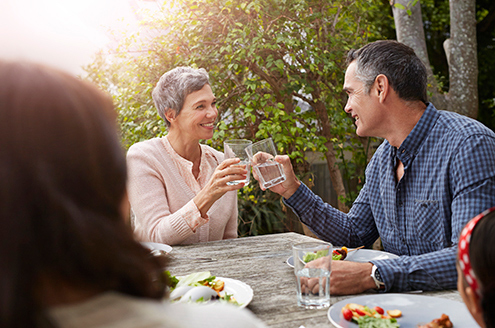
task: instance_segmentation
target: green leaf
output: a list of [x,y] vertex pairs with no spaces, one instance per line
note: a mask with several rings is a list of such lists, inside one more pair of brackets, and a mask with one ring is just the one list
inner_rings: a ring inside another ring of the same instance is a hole
[[[303,179],[311,170],[305,151],[326,152],[325,142],[334,136],[333,146],[336,156],[331,160],[341,163],[341,177],[350,193],[337,196],[346,202],[351,202],[359,189],[358,177],[364,182],[364,169],[372,148],[364,149],[361,139],[356,136],[354,124],[342,109],[345,104],[345,96],[342,92],[347,50],[359,48],[370,40],[388,38],[379,31],[391,23],[382,6],[372,1],[355,1],[350,5],[342,0],[311,2],[311,10],[308,2],[299,0],[257,1],[209,0],[205,2],[178,2],[169,14],[166,10],[156,17],[148,17],[143,13],[145,26],[161,32],[152,35],[126,34],[112,55],[98,54],[86,68],[89,80],[113,96],[117,108],[123,146],[127,148],[136,142],[166,135],[167,128],[154,107],[151,92],[162,74],[177,66],[203,67],[208,71],[211,89],[218,100],[218,125],[211,139],[203,142],[219,150],[223,150],[223,140],[230,138],[246,138],[256,140],[273,137],[281,154],[287,153],[293,162],[298,178]],[[250,185],[239,190],[239,235],[259,234],[284,231],[287,227],[279,196]],[[301,104],[307,100],[312,103],[313,108]],[[321,129],[328,123],[329,129]],[[318,113],[313,107],[318,104]]]

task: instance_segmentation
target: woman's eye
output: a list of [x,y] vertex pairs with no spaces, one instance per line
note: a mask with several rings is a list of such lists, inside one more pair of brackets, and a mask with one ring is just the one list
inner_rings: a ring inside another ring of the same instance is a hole
[[204,105],[200,105],[196,107],[196,109],[200,109],[204,108]]

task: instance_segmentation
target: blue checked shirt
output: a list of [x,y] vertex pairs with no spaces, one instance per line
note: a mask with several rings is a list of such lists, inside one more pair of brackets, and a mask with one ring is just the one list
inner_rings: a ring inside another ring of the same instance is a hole
[[[385,251],[399,255],[397,259],[371,261],[378,269],[385,283],[385,291],[435,290],[456,288],[457,275],[455,266],[458,237],[464,225],[474,216],[495,205],[495,133],[476,121],[452,112],[436,110],[430,103],[420,120],[398,149],[384,141],[377,150],[366,169],[366,182],[348,214],[344,213],[325,203],[304,184],[285,202],[318,237],[334,244],[355,247],[362,245],[370,246],[380,236]],[[397,184],[396,178],[397,157],[404,165],[404,175]]]

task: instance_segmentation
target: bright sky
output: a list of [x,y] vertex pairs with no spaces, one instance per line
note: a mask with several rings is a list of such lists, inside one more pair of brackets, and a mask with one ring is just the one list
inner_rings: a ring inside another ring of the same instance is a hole
[[94,53],[105,46],[109,41],[106,31],[110,28],[129,28],[137,23],[130,4],[139,2],[135,0],[0,0],[0,58],[30,60],[40,62],[61,68],[75,74],[83,74],[81,66],[90,62]]

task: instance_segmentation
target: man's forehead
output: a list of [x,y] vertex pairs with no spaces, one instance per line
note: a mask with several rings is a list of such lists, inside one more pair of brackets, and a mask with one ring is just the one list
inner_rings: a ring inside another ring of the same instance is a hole
[[345,75],[347,77],[354,75],[355,75],[355,72],[357,64],[355,60],[348,65],[346,70]]
[[356,62],[354,61],[350,63],[345,73],[344,83],[343,87],[344,91],[345,91],[351,88],[350,84],[355,76],[355,72]]

